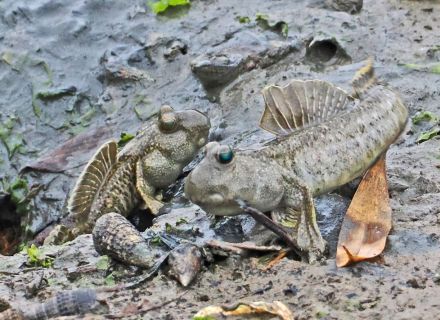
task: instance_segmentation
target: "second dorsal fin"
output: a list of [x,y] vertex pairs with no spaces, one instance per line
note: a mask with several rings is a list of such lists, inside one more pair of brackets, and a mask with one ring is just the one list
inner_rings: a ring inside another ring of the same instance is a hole
[[79,221],[86,221],[90,212],[93,203],[102,186],[105,182],[114,165],[117,161],[117,143],[114,141],[109,141],[103,144],[90,160],[79,177],[68,201],[68,211]]
[[353,96],[359,97],[378,82],[377,81],[374,71],[373,60],[374,59],[370,58],[367,61],[365,66],[358,70],[352,80],[353,92]]
[[319,123],[347,109],[352,98],[343,89],[339,88],[328,82],[319,80],[294,80],[283,87],[273,85],[265,87],[262,91],[266,106],[260,121],[260,127],[268,131],[277,135],[285,135],[291,133],[297,129]]

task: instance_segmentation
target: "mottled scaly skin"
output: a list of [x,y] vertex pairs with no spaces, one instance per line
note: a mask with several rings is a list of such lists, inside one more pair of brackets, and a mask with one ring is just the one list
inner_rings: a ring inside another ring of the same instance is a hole
[[195,110],[173,111],[171,108],[168,114],[173,114],[176,121],[175,128],[171,130],[161,128],[161,119],[142,129],[118,154],[118,160],[107,177],[95,198],[88,216],[76,217],[77,225],[75,233],[91,232],[96,220],[104,214],[112,212],[127,216],[135,208],[143,202],[155,215],[163,204],[155,198],[156,191],[166,187],[175,182],[185,166],[193,159],[201,147],[206,144],[210,127],[209,119],[203,114]]
[[316,224],[315,210],[312,197],[327,192],[350,181],[359,176],[397,139],[407,122],[408,112],[396,93],[380,84],[369,90],[353,108],[317,125],[297,130],[287,136],[277,138],[258,150],[237,150],[231,162],[220,162],[219,153],[227,153],[228,147],[215,142],[208,143],[205,157],[186,179],[185,192],[188,197],[208,212],[217,215],[234,215],[242,212],[234,199],[244,200],[252,207],[264,212],[272,211],[272,218],[278,223],[293,230],[293,237],[303,259],[312,262],[322,257],[325,250],[325,243]]
[[400,134],[406,124],[408,113],[406,108],[394,92],[383,86],[376,86],[369,91],[367,96],[353,110],[319,125],[298,131],[287,137],[273,141],[264,149],[258,152],[254,152],[253,156],[264,159],[271,158],[275,160],[287,176],[292,176],[302,181],[310,190],[314,196],[326,193],[349,182],[364,172],[390,144],[394,142]]
[[[110,175],[110,177],[103,187],[92,207],[90,214],[89,221],[85,222],[94,222],[101,216],[107,213],[113,212],[121,214],[125,216],[135,208],[140,203],[141,199],[140,195],[136,192],[136,178],[135,169],[138,159],[137,157],[133,157],[123,162],[118,163],[114,169],[114,173]],[[90,231],[89,227],[85,228]]]

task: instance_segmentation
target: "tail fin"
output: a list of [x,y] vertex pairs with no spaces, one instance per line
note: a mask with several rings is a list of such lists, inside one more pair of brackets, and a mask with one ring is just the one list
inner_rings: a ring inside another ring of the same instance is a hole
[[373,59],[369,58],[366,65],[357,71],[352,81],[353,92],[353,96],[359,97],[364,93],[371,87],[377,83],[377,80],[375,76],[373,64]]

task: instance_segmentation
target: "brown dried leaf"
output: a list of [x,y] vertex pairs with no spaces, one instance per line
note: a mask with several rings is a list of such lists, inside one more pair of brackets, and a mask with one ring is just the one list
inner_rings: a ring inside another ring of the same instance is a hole
[[391,208],[389,202],[388,186],[386,177],[385,154],[383,154],[364,176],[358,188],[348,209],[340,231],[336,256],[336,263],[338,267],[342,267],[354,262],[365,260],[375,257],[382,253],[385,246],[387,236],[391,228]]
[[87,162],[93,152],[105,141],[109,139],[113,134],[111,127],[103,126],[73,137],[51,152],[38,159],[34,162],[25,166],[21,171],[34,170],[48,172],[62,172],[68,169],[73,168]]
[[275,301],[271,303],[266,302],[262,301],[248,303],[240,302],[231,307],[211,306],[206,307],[201,310],[195,315],[193,319],[199,319],[204,317],[223,316],[243,316],[257,314],[269,314],[278,316],[281,320],[294,320],[293,314],[286,305],[279,301]]

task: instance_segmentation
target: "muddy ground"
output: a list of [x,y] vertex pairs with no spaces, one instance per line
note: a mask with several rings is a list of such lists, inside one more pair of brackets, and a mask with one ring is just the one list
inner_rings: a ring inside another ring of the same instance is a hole
[[[0,216],[3,253],[11,253],[20,241],[28,240],[66,215],[65,202],[70,189],[85,163],[99,144],[124,132],[133,133],[153,119],[160,104],[169,104],[177,109],[196,108],[208,114],[213,124],[211,139],[239,146],[253,145],[269,137],[256,126],[264,106],[260,90],[267,84],[282,84],[293,78],[329,80],[349,90],[349,80],[367,57],[374,57],[379,78],[398,90],[413,116],[420,111],[440,112],[440,74],[409,68],[404,64],[429,65],[440,61],[440,4],[436,1],[364,1],[361,12],[336,11],[331,1],[232,1],[192,1],[191,6],[159,16],[154,15],[144,1],[26,1],[4,0],[0,2],[0,111],[2,142],[0,146],[0,176],[2,180]],[[278,300],[289,306],[297,319],[439,319],[440,271],[440,138],[417,144],[419,135],[436,125],[426,121],[411,127],[387,153],[387,164],[394,225],[386,249],[378,261],[361,263],[349,268],[337,269],[334,260],[334,241],[350,192],[341,192],[343,198],[319,199],[317,210],[323,220],[330,211],[334,218],[327,236],[332,248],[329,259],[322,264],[308,265],[287,257],[267,272],[260,271],[256,254],[243,258],[231,255],[209,262],[189,289],[183,289],[163,272],[138,288],[106,295],[98,314],[129,315],[134,319],[190,319],[200,308],[212,304],[229,304],[237,301]],[[136,269],[102,261],[94,250],[90,236],[83,236],[66,245],[44,248],[45,252],[55,257],[53,268],[25,268],[25,254],[0,257],[0,297],[20,306],[43,300],[61,289],[126,283],[140,272]],[[20,175],[33,191],[28,208],[19,214],[11,201],[6,185]],[[169,202],[164,212],[205,215],[182,198],[181,184],[168,191]],[[200,63],[207,60],[232,65],[224,75],[212,78]],[[269,15],[270,24],[282,21],[288,26],[288,34],[281,28],[268,28],[254,21],[258,12]],[[126,301],[142,304],[148,311],[141,312]],[[237,222],[246,235],[243,219]]]

